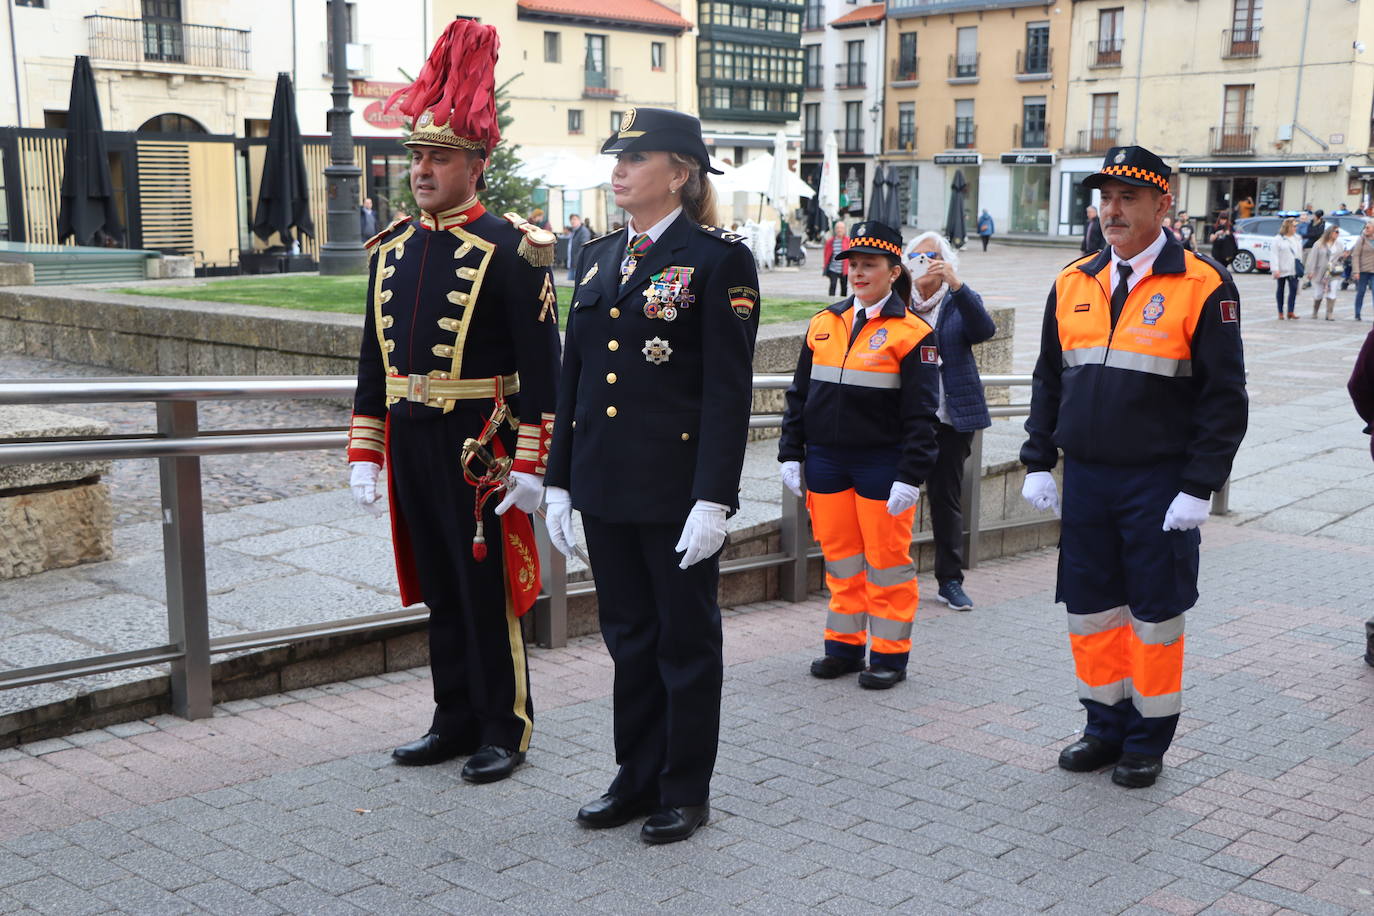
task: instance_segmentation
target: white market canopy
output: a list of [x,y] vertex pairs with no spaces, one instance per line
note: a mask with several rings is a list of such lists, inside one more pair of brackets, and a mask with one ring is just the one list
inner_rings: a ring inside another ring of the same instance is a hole
[[[718,193],[727,194],[738,192],[766,195],[770,193],[770,185],[773,180],[774,156],[765,153],[754,158],[744,165],[721,176],[711,176]],[[816,196],[816,190],[807,184],[794,172],[788,170],[788,196],[809,198]]]

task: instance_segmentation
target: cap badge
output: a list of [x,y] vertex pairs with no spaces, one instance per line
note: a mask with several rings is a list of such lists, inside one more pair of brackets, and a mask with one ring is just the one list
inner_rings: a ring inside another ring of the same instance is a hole
[[429,126],[433,123],[434,117],[433,113],[429,111],[424,111],[418,118],[416,122],[416,128],[424,128]]
[[1124,162],[1126,158],[1126,154],[1125,150],[1120,150],[1116,155],[1112,161],[1116,164],[1120,164]]
[[619,130],[622,132],[631,128],[635,120],[637,112],[635,108],[631,107],[624,112],[621,121]]

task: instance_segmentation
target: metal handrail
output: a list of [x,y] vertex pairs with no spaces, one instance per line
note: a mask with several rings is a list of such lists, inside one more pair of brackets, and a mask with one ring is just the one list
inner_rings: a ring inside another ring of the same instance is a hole
[[[281,376],[273,377],[171,377],[74,379],[41,381],[0,380],[0,405],[153,402],[157,408],[157,435],[0,441],[0,466],[55,461],[159,457],[167,594],[169,644],[19,669],[0,674],[0,690],[161,663],[170,663],[173,711],[188,719],[212,715],[211,657],[218,654],[287,644],[297,640],[376,630],[425,620],[428,610],[405,610],[215,638],[209,638],[200,467],[201,456],[320,449],[344,449],[348,438],[345,428],[269,431],[199,431],[197,409],[199,401],[220,400],[348,398],[354,393],[355,379],[350,376]],[[778,552],[723,561],[720,568],[727,573],[780,567],[780,591],[784,600],[800,600],[808,593],[807,562],[821,554],[811,537],[803,500],[782,487],[781,548]],[[594,593],[593,580],[568,581],[563,557],[552,549],[541,519],[535,522],[545,586],[536,620],[538,642],[555,647],[567,643],[567,599]],[[970,567],[977,564],[982,441],[981,430],[974,440],[964,484],[966,554]],[[786,389],[793,381],[790,373],[760,373],[753,377],[754,390]],[[1030,376],[992,375],[982,377],[985,387],[1029,385]],[[757,414],[750,417],[750,428],[775,428],[781,424],[781,414]],[[990,407],[993,416],[1025,415],[1028,405]],[[1043,523],[1042,518],[983,526],[990,531]]]

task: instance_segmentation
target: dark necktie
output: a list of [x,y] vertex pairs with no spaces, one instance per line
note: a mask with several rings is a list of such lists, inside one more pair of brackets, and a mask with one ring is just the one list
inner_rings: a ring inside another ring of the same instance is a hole
[[627,282],[637,266],[640,258],[649,250],[653,243],[652,238],[646,233],[641,233],[632,240],[627,248],[625,260],[622,267],[621,276],[622,285]]
[[867,308],[863,308],[856,312],[851,331],[850,344],[851,348],[867,322]]
[[1122,262],[1118,265],[1118,278],[1111,297],[1111,325],[1115,326],[1123,308],[1129,292],[1128,280],[1133,271],[1130,263]]

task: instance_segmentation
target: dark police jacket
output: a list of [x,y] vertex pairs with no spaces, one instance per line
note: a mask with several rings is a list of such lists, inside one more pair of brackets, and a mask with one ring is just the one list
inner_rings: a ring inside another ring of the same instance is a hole
[[[685,213],[679,216],[641,259],[628,283],[620,285],[620,267],[627,245],[627,232],[617,231],[588,243],[583,250],[566,331],[559,399],[546,483],[570,490],[573,507],[612,523],[681,524],[697,499],[736,508],[752,400],[752,356],[759,318],[757,272],[752,254],[739,235],[692,223]],[[683,287],[671,290],[677,310],[673,320],[646,317],[647,292],[677,282]]]
[[[518,392],[506,399],[520,421],[518,447],[507,429],[507,454],[515,450],[515,469],[541,474],[552,424],[559,359],[556,306],[549,268],[535,266],[520,253],[524,234],[509,221],[490,214],[476,201],[466,207],[422,216],[420,221],[398,220],[367,243],[370,253],[368,289],[348,458],[385,464],[387,424],[394,422],[433,422],[445,417],[478,435],[493,407],[493,398],[447,398],[442,390],[426,391],[421,386],[451,381],[501,378],[507,395],[518,378]],[[403,599],[419,600],[406,547],[409,535],[393,498],[391,509]],[[423,393],[432,395],[422,402],[406,398]]]
[[1025,424],[1028,437],[1019,457],[1029,470],[1049,470],[1057,463],[1057,447],[1076,460],[1112,465],[1144,465],[1176,460],[1183,462],[1181,490],[1203,500],[1223,486],[1247,426],[1248,404],[1240,329],[1239,296],[1228,271],[1214,260],[1188,251],[1170,234],[1148,274],[1130,291],[1117,321],[1111,322],[1109,286],[1111,247],[1063,268],[1046,303],[1040,355],[1034,372],[1030,415]]

